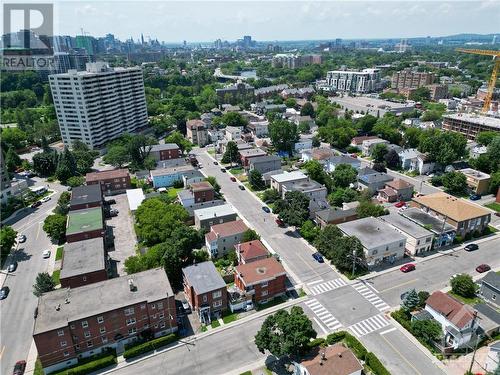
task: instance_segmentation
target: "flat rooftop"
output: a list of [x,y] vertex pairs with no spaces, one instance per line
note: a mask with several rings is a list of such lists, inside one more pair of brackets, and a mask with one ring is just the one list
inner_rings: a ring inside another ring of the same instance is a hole
[[373,217],[365,218],[337,225],[339,229],[347,235],[357,237],[365,248],[372,248],[381,246],[393,242],[406,240],[406,237],[384,222]]
[[449,114],[443,115],[443,120],[449,119],[458,120],[471,123],[483,125],[494,128],[500,130],[500,118],[491,117],[472,113],[456,113],[454,114]]
[[361,96],[352,97],[348,96],[342,97],[334,97],[330,99],[331,102],[335,102],[348,108],[354,110],[362,111],[364,112],[368,110],[371,112],[379,110],[387,112],[388,111],[397,112],[405,112],[413,110],[415,104],[407,103],[398,103],[376,98]]
[[287,172],[279,174],[273,175],[271,176],[271,180],[272,179],[279,183],[282,183],[295,180],[302,179],[306,179],[307,177],[305,174],[299,171],[294,171],[292,172]]
[[181,165],[177,166],[171,167],[157,169],[150,171],[150,173],[152,177],[157,176],[162,176],[166,175],[177,174],[190,171],[194,171],[194,167],[190,165]]
[[84,204],[88,204],[98,202],[102,202],[103,198],[100,186],[96,184],[92,184],[94,185],[81,186],[73,188],[71,195],[70,206],[72,206]]
[[135,189],[127,189],[126,192],[128,202],[130,210],[133,211],[137,210],[137,208],[141,205],[145,198],[144,192],[143,192],[142,188],[137,188]]
[[[143,302],[151,303],[174,295],[163,267],[150,270],[87,285],[72,289],[66,288],[59,289],[43,294],[38,301],[38,314],[34,324],[34,335],[68,326],[71,322]],[[136,290],[131,292],[129,285],[129,279],[133,280]]]
[[105,263],[105,252],[103,238],[95,238],[76,242],[64,244],[64,250],[60,278],[67,278],[79,275],[103,270],[106,268]]
[[388,215],[380,216],[379,219],[390,224],[395,227],[399,229],[403,232],[415,238],[419,238],[426,237],[432,234],[432,233],[423,227],[419,225],[398,213],[392,213]]
[[210,260],[205,262],[199,263],[186,267],[182,271],[187,282],[194,290],[197,295],[199,295],[226,287],[226,284],[214,265]]
[[426,226],[433,232],[437,234],[444,232],[454,231],[455,229],[454,227],[444,221],[423,211],[417,208],[408,208],[402,212],[402,215],[407,218],[422,226]]
[[66,235],[92,231],[98,229],[102,229],[104,225],[103,220],[102,207],[93,207],[95,208],[81,209],[83,210],[70,211],[68,215],[66,231]]
[[179,146],[177,144],[173,143],[167,143],[163,144],[154,145],[151,147],[151,151],[156,152],[167,150],[175,150],[179,149]]
[[194,211],[194,215],[198,217],[200,221],[201,220],[205,220],[210,218],[219,217],[235,214],[237,214],[236,213],[232,207],[228,204],[223,204],[225,205],[222,205],[210,207],[198,209]]
[[314,180],[308,179],[309,180],[295,181],[285,182],[282,187],[285,187],[287,191],[301,191],[301,192],[320,189],[326,189],[324,186]]
[[90,182],[104,180],[119,178],[124,178],[130,175],[127,169],[117,169],[115,170],[103,171],[95,172],[91,172],[86,174],[86,182]]
[[489,179],[490,177],[490,175],[474,169],[470,168],[464,168],[466,169],[461,169],[457,171],[461,173],[462,173],[468,177],[470,177],[477,180],[482,180]]

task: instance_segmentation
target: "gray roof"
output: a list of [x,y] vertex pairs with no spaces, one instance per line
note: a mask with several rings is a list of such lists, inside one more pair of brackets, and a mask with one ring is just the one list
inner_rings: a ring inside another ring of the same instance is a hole
[[385,182],[392,181],[393,179],[394,178],[385,173],[376,173],[374,174],[366,174],[358,177],[358,180],[364,183],[368,184],[381,182]]
[[362,163],[357,159],[349,156],[343,155],[339,156],[333,156],[328,159],[329,162],[335,165],[344,164],[358,164]]
[[278,84],[280,85],[276,85],[255,89],[254,94],[256,95],[270,93],[274,92],[281,91],[289,87],[288,84]]
[[401,234],[396,230],[387,224],[373,217],[367,217],[361,219],[336,225],[347,235],[357,237],[365,248],[371,248],[380,246],[397,241],[401,241],[406,240],[406,237]]
[[[478,311],[479,323],[481,327],[487,331],[492,328],[497,328],[500,323],[500,313],[493,308],[487,304],[483,303],[479,303],[474,305],[474,309]],[[488,319],[491,322],[487,322]]]
[[308,179],[309,180],[295,181],[291,181],[283,183],[283,187],[285,187],[287,191],[303,191],[301,192],[319,189],[326,189],[324,186],[314,180]]
[[177,158],[173,159],[169,159],[161,161],[158,161],[157,164],[156,169],[164,168],[168,168],[192,165],[184,158]]
[[152,177],[157,176],[161,176],[177,174],[183,174],[187,172],[188,171],[192,171],[195,169],[190,165],[184,165],[175,167],[167,168],[162,168],[149,171]]
[[368,167],[363,167],[365,168],[361,168],[358,172],[358,176],[373,174],[376,174],[380,172],[378,172],[373,169]]
[[192,191],[188,189],[184,189],[177,192],[177,197],[178,195],[179,199],[185,200],[186,199],[193,198],[194,196],[193,192]]
[[98,183],[93,185],[75,187],[72,191],[71,194],[70,206],[99,202],[102,202],[103,199],[101,189]]
[[196,294],[199,295],[226,287],[226,284],[214,265],[210,260],[205,262],[199,263],[183,268],[183,273],[188,285],[192,286]]
[[455,228],[449,224],[417,208],[410,208],[403,211],[402,214],[405,217],[413,221],[422,226],[430,226],[429,229],[433,232],[438,234],[442,232],[442,231],[447,232],[456,230]]
[[154,145],[151,147],[151,151],[156,152],[162,151],[165,150],[174,150],[179,149],[179,146],[177,144],[173,143],[167,143],[163,144]]
[[488,284],[494,288],[498,290],[500,290],[500,275],[493,271],[489,271],[481,280],[481,282],[484,282]]
[[[38,315],[35,321],[33,335],[65,327],[71,322],[140,303],[150,303],[174,295],[170,284],[163,267],[150,270],[87,285],[72,289],[63,288],[43,294],[38,301]],[[131,292],[129,285],[129,279],[133,280],[136,290]]]
[[281,159],[279,156],[275,155],[267,155],[265,156],[261,156],[253,158],[252,157],[249,161],[250,164],[263,163],[273,161],[280,161],[281,163]]
[[410,236],[418,239],[419,238],[426,237],[432,235],[432,233],[423,227],[419,225],[405,217],[397,213],[392,213],[378,218],[386,222],[399,229]]
[[226,202],[222,200],[213,200],[215,201],[202,202],[196,203],[192,205],[188,206],[184,206],[190,217],[193,218],[194,216],[194,211],[197,210],[204,208],[218,206],[226,204]]
[[106,269],[105,260],[105,252],[103,240],[102,238],[95,238],[71,243],[67,243],[64,247],[64,252],[61,269],[60,278],[66,278],[79,275]]
[[317,217],[318,217],[322,220],[328,223],[337,219],[339,219],[351,216],[356,214],[356,209],[354,208],[343,210],[339,208],[330,208],[328,209],[322,210],[315,213]]
[[199,177],[204,178],[204,175],[198,170],[190,170],[180,173],[183,177],[190,178]]

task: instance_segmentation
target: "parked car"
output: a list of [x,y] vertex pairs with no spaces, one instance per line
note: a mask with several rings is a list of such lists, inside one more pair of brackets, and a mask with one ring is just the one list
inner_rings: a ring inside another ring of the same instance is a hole
[[106,205],[116,204],[116,200],[114,199],[107,199],[109,200],[105,200],[104,203]]
[[24,243],[26,240],[26,236],[23,234],[21,234],[17,236],[17,242],[20,243]]
[[410,263],[403,265],[400,269],[400,271],[405,273],[410,272],[416,269],[415,265],[411,263]]
[[266,206],[262,206],[262,210],[267,213],[270,213],[271,212],[270,208]]
[[190,312],[190,307],[189,303],[185,300],[181,300],[182,306],[185,312],[188,313]]
[[218,162],[216,161],[213,162],[214,165],[218,165]]
[[40,200],[42,203],[45,203],[51,200],[51,197],[47,196],[43,198]]
[[39,201],[35,201],[37,202],[32,203],[30,207],[33,208],[39,207],[42,203]]
[[488,265],[486,264],[482,264],[478,266],[477,266],[475,270],[479,273],[483,273],[488,271],[492,268]]
[[479,200],[481,199],[481,195],[477,194],[471,194],[469,197],[469,199],[474,201]]
[[18,266],[18,262],[17,261],[13,261],[8,267],[8,272],[15,272]]
[[70,186],[68,186],[67,189],[67,191],[72,191],[72,187]]
[[320,263],[324,263],[324,260],[322,256],[319,252],[316,252],[312,254],[313,258],[318,262]]
[[253,302],[251,301],[247,301],[245,308],[245,311],[251,311],[254,307]]
[[26,361],[22,360],[17,362],[16,363],[14,367],[13,374],[14,375],[23,375],[25,371],[26,365]]
[[239,185],[238,188],[243,191],[244,189],[245,191],[245,187],[243,185]]
[[232,182],[236,182],[236,178],[234,177],[230,177],[230,179]]
[[5,286],[0,289],[0,300],[6,299],[10,291],[10,288],[7,286]]
[[285,225],[285,224],[281,219],[277,218],[275,221],[278,226],[280,227],[284,227]]
[[43,251],[42,255],[44,259],[50,258],[51,252],[50,250],[46,250],[44,251]]
[[406,206],[406,202],[402,201],[398,202],[395,205],[396,208],[401,208],[405,206]]
[[221,168],[221,172],[226,173],[226,169],[225,168]]
[[116,209],[111,209],[109,212],[110,217],[113,217],[118,215],[119,211]]
[[471,252],[469,251],[473,251],[479,249],[479,246],[476,244],[472,243],[467,245],[464,247],[465,250]]

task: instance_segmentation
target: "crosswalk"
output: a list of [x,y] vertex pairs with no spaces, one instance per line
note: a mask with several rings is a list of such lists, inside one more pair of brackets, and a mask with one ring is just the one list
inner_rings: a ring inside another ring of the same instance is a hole
[[373,305],[380,311],[384,311],[390,309],[390,306],[386,303],[380,298],[368,287],[362,282],[358,282],[352,285],[354,289],[358,292]]
[[348,328],[358,337],[360,337],[388,326],[391,322],[381,314],[377,315],[369,318],[354,324]]
[[315,286],[309,286],[309,289],[312,295],[316,295],[330,291],[347,285],[347,284],[343,279],[339,278],[338,279],[330,280],[329,281],[314,285]]
[[306,306],[318,317],[320,321],[328,327],[332,331],[339,329],[342,325],[328,310],[315,299],[310,299],[305,302]]

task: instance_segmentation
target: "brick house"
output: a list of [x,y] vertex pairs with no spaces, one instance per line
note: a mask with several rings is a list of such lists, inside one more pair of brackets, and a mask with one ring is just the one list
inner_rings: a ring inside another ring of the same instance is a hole
[[73,211],[70,211],[67,216],[66,235],[66,239],[68,243],[80,241],[87,239],[96,238],[100,237],[101,238],[105,236],[106,229],[104,222],[102,207],[94,207],[91,208]]
[[386,202],[407,201],[411,200],[413,193],[413,185],[401,179],[395,179],[386,183],[384,188],[379,190],[378,193],[377,199],[382,202]]
[[177,330],[175,301],[173,291],[163,268],[157,268],[131,275],[112,279],[72,289],[62,288],[44,294],[38,299],[37,316],[34,323],[33,336],[40,360],[46,373],[55,371],[76,364],[79,357],[87,357],[100,353],[105,347],[113,348],[134,341],[139,337],[158,337]]
[[168,143],[164,144],[155,145],[151,146],[150,154],[156,161],[160,161],[180,158],[183,155],[178,145],[174,143]]
[[248,168],[250,164],[250,160],[253,158],[265,156],[267,155],[266,152],[261,149],[257,148],[251,148],[253,149],[240,150],[240,154],[241,162],[244,168]]
[[190,187],[190,191],[192,192],[194,199],[194,203],[213,201],[215,193],[214,189],[210,183],[206,181],[201,181],[203,182],[192,183]]
[[216,318],[221,317],[223,312],[227,310],[227,293],[226,284],[214,265],[211,261],[207,261],[189,266],[182,269],[183,275],[183,284],[185,297],[191,308],[198,316],[201,323],[206,324],[210,324],[212,318]]
[[211,257],[215,258],[223,256],[233,249],[236,244],[240,242],[244,232],[249,229],[242,220],[237,220],[228,222],[222,224],[212,225],[210,229],[210,232],[205,235],[205,241],[206,247]]
[[95,207],[102,207],[103,203],[103,197],[102,192],[99,185],[88,185],[86,186],[81,186],[73,188],[71,193],[70,206],[70,210],[76,210]]
[[86,184],[89,185],[99,184],[104,195],[110,195],[125,192],[126,189],[130,189],[131,185],[130,175],[127,169],[116,169],[118,170],[103,171],[87,173],[86,176]]
[[251,295],[254,303],[265,303],[278,296],[285,294],[286,290],[286,273],[282,265],[273,257],[263,259],[254,261],[249,263],[241,264],[235,268],[234,282],[236,287],[244,293]]
[[269,256],[269,252],[259,239],[246,242],[237,244],[236,243],[235,248],[239,264],[243,264],[263,259],[267,258]]
[[95,238],[71,243],[67,243],[64,247],[63,256],[61,262],[60,282],[62,287],[74,288],[93,283],[103,281],[108,279],[108,266],[107,255],[102,238]]

